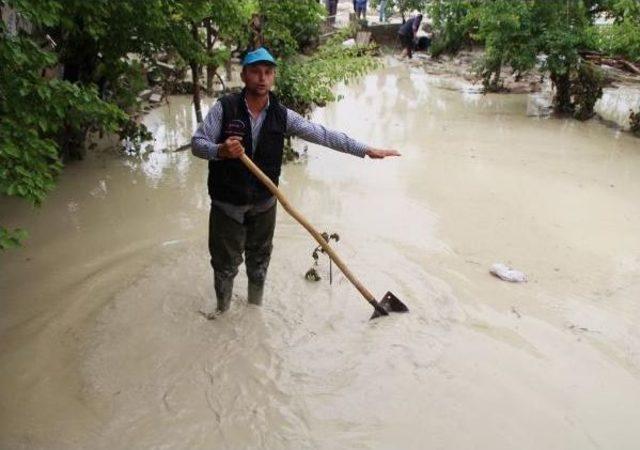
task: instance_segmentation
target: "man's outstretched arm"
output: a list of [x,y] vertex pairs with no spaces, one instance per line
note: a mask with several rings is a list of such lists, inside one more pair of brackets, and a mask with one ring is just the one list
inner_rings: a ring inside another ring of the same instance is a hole
[[334,150],[354,155],[360,157],[368,156],[375,159],[381,159],[390,156],[400,156],[400,153],[395,150],[379,149],[371,147],[352,138],[342,132],[335,131],[327,128],[322,125],[308,121],[295,111],[287,109],[287,133],[313,143],[328,147]]

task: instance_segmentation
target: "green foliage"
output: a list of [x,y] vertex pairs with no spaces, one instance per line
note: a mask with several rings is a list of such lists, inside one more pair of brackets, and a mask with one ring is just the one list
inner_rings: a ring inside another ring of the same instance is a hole
[[121,59],[111,64],[100,63],[96,69],[96,76],[100,78],[104,77],[111,80],[108,91],[103,94],[103,97],[115,104],[124,111],[133,112],[138,105],[137,94],[147,87],[146,72],[140,60],[125,60]]
[[[56,177],[62,169],[63,156],[79,154],[88,130],[102,130],[141,139],[146,136],[145,130],[128,118],[126,112],[134,112],[137,105],[136,96],[146,85],[144,64],[149,64],[158,52],[176,54],[184,60],[217,66],[230,58],[229,46],[236,41],[246,45],[248,34],[247,23],[256,6],[253,0],[97,0],[7,0],[0,3],[11,7],[31,23],[30,29],[11,36],[0,21],[0,194],[20,197],[38,206],[54,186]],[[215,37],[228,45],[207,50],[199,36],[191,34],[205,19],[211,22]],[[13,247],[24,237],[24,233],[0,228],[1,248]]]
[[590,63],[582,62],[578,67],[573,76],[571,87],[571,93],[574,110],[574,117],[579,120],[586,120],[594,116],[594,105],[602,95],[602,89],[604,82],[604,77],[601,70]]
[[[168,34],[162,42],[165,47],[176,51],[186,61],[194,60],[201,65],[212,64],[216,66],[222,65],[230,56],[229,48],[236,42],[242,47],[248,45],[249,35],[248,24],[252,14],[255,10],[255,3],[251,0],[181,0],[177,1],[161,0],[167,4]],[[202,26],[206,20],[211,21],[214,37],[226,45],[221,49],[214,49],[208,53],[203,45],[204,37],[201,32],[196,41],[192,35],[192,25]]]
[[472,12],[473,21],[479,23],[477,33],[473,36],[476,40],[485,42],[485,52],[478,71],[482,75],[485,91],[496,91],[500,89],[500,76],[503,65],[509,65],[518,73],[526,72],[536,65],[536,46],[533,37],[533,22],[531,12],[528,3],[522,0],[490,0],[483,3]]
[[431,53],[433,57],[438,57],[442,54],[447,53],[456,53],[466,44],[471,42],[471,34],[477,27],[476,16],[472,13],[473,9],[479,4],[479,0],[431,0],[427,7],[427,14],[431,18],[434,29],[436,32],[431,47]]
[[584,4],[581,0],[537,0],[533,6],[533,14],[537,25],[535,33],[538,38],[538,50],[546,54],[545,68],[553,74],[564,74],[576,67],[580,59],[579,50],[584,49],[588,43],[587,28],[589,21]]
[[555,88],[554,108],[557,113],[572,114],[577,118],[583,120],[593,115],[593,105],[602,93],[603,78],[598,70],[584,63],[579,52],[589,47],[589,30],[591,19],[587,6],[583,0],[537,0],[533,5],[533,13],[536,23],[537,48],[539,52],[545,54],[546,58],[541,68],[548,72]]
[[428,3],[428,0],[391,0],[390,3],[392,3],[392,7],[396,8],[403,16],[407,13],[414,10],[423,11]]
[[244,43],[248,42],[249,32],[247,25],[253,13],[256,12],[257,8],[253,0],[217,0],[211,3],[211,19],[215,25],[218,31],[218,36],[227,44],[234,42]]
[[323,106],[327,103],[336,99],[332,89],[336,83],[357,77],[378,66],[378,62],[373,56],[374,46],[346,48],[341,43],[354,34],[352,29],[343,29],[335,35],[313,55],[309,57],[303,57],[299,56],[282,61],[279,67],[276,85],[276,91],[283,103],[289,107],[303,114],[307,113],[314,105]]
[[[429,0],[388,0],[386,5],[387,17],[391,15],[396,10],[406,19],[406,14],[412,12],[413,10],[422,11],[424,10],[429,2]],[[370,3],[373,8],[377,9],[380,4],[380,0],[372,0]]]
[[39,1],[29,0],[10,0],[1,3],[6,3],[11,7],[15,8],[24,17],[32,24],[37,27],[52,26],[59,21],[62,8],[62,4],[56,0],[43,0]]
[[637,22],[640,18],[640,3],[636,0],[609,0],[606,4],[607,8],[606,8],[608,15],[614,18],[616,22],[619,22],[628,19]]
[[484,45],[484,55],[476,70],[482,75],[485,90],[499,90],[501,86],[500,76],[503,67],[510,66],[517,76],[535,67],[538,55],[544,56],[540,69],[549,74],[555,88],[554,105],[556,112],[573,114],[577,118],[583,120],[593,115],[593,105],[602,93],[603,78],[599,70],[584,63],[580,55],[581,51],[593,47],[593,22],[596,16],[607,13],[618,14],[622,21],[636,13],[627,0],[452,0],[433,0],[429,6],[429,13],[433,19],[436,37],[432,46],[432,54],[437,55],[442,52],[458,51],[464,43],[471,39]]
[[[374,46],[356,47],[347,48],[342,45],[343,41],[355,35],[355,28],[345,28],[337,33],[325,44],[317,49],[315,53],[309,57],[298,55],[280,60],[276,82],[276,91],[282,103],[302,114],[307,114],[314,105],[323,106],[327,103],[336,100],[333,88],[336,83],[362,75],[379,64],[372,56],[376,50]],[[295,160],[299,156],[288,139],[285,145],[285,161]]]
[[5,228],[0,226],[0,251],[14,248],[19,247],[22,243],[27,237],[26,231],[20,229],[12,230],[8,230]]
[[601,52],[609,55],[620,56],[627,58],[632,61],[640,61],[640,22],[626,17],[620,21],[609,25],[593,26],[591,30],[594,48]]
[[57,79],[48,79],[40,74],[56,62],[55,54],[40,49],[33,39],[23,36],[5,36],[0,42],[0,136],[0,193],[23,198],[38,206],[54,185],[54,179],[62,167],[59,155],[58,136],[94,127],[115,131],[126,117],[117,107],[101,101],[95,88],[82,86]]
[[[94,87],[86,87],[55,79],[48,79],[42,76],[43,71],[56,63],[55,55],[42,49],[30,38],[23,36],[10,36],[5,34],[0,43],[0,129],[0,194],[20,197],[38,206],[54,185],[55,178],[61,169],[59,137],[93,127],[115,131],[125,116],[117,107],[101,101]],[[26,235],[22,230],[10,232],[0,226],[0,249],[15,247]]]
[[266,46],[276,55],[280,57],[293,55],[306,47],[315,43],[320,33],[321,26],[324,21],[326,14],[325,8],[315,0],[258,0],[259,11],[263,17],[264,23],[263,30]]

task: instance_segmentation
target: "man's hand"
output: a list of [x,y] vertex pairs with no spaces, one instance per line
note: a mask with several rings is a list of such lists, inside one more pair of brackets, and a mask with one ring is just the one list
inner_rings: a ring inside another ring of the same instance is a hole
[[370,148],[365,151],[365,153],[369,158],[376,159],[382,159],[386,157],[395,156],[401,156],[401,155],[398,151],[394,150],[392,150],[376,149]]
[[238,158],[244,153],[244,149],[241,143],[241,137],[237,136],[232,136],[227,138],[225,142],[219,146],[218,151],[218,156],[223,159],[229,159]]

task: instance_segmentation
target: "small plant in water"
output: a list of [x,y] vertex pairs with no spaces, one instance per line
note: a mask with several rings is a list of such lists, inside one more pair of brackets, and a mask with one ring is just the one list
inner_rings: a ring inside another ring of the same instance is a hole
[[[325,253],[324,248],[323,250],[322,246],[317,246],[312,253],[312,257],[314,260],[313,266],[305,273],[305,278],[310,281],[319,281],[323,278],[318,274],[317,270],[320,253]],[[329,235],[326,231],[321,234],[323,238],[328,244],[333,239],[336,243],[341,239],[337,233],[333,233]],[[330,284],[332,284],[332,262],[329,258],[329,274]]]

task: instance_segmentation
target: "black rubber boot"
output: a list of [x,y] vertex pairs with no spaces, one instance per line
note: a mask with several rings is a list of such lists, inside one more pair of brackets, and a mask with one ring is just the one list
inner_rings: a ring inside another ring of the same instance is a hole
[[249,281],[248,286],[248,303],[259,306],[262,304],[263,297],[264,285],[255,283]]
[[215,288],[217,303],[217,310],[220,314],[228,310],[230,306],[231,299],[233,288],[233,279],[226,279],[224,280],[216,279],[214,284]]

